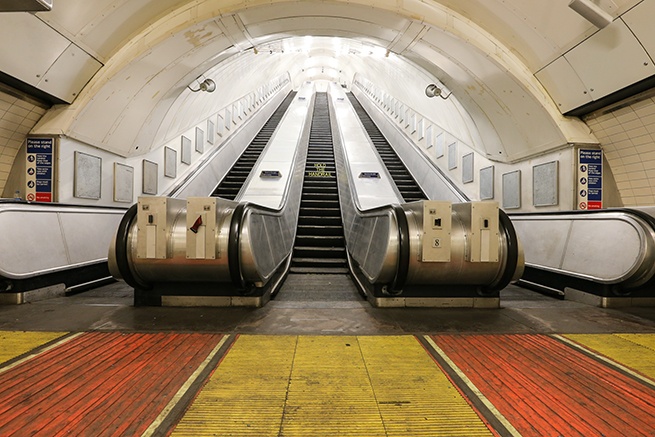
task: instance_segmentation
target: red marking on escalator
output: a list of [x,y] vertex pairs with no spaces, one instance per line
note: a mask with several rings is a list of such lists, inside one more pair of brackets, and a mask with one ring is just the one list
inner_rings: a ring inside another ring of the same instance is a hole
[[180,388],[220,341],[222,335],[198,334],[146,334],[90,333],[81,336],[28,361],[0,375],[0,435],[42,435],[47,436],[70,435],[139,435],[143,433]]
[[437,344],[523,436],[635,436],[655,436],[655,390],[574,350],[550,337],[542,335],[472,335],[450,336],[432,336]]

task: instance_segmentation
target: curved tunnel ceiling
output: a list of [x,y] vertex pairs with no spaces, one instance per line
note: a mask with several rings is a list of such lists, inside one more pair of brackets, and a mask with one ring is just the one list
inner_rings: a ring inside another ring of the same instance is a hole
[[[331,79],[350,85],[355,73],[369,80],[420,113],[454,130],[454,134],[493,160],[514,161],[574,142],[595,142],[585,125],[576,119],[564,118],[533,73],[558,52],[557,43],[550,41],[551,55],[531,51],[530,42],[523,42],[521,55],[457,11],[459,3],[484,4],[482,0],[468,2],[376,1],[287,1],[247,2],[211,0],[200,2],[161,0],[157,2],[114,0],[95,10],[83,7],[74,18],[66,11],[46,17],[54,28],[66,28],[76,42],[105,63],[70,106],[54,107],[37,126],[36,133],[61,133],[126,157],[145,153],[178,134],[197,120],[252,91],[270,79],[288,72],[296,85],[307,79]],[[217,82],[218,89],[212,94],[190,92],[187,86],[203,73]],[[450,101],[428,100],[423,93],[428,83],[437,81],[454,94]],[[117,18],[128,12],[132,18],[122,26]],[[80,15],[99,13],[85,23]],[[572,27],[584,37],[584,26]],[[565,4],[554,6],[568,12]]]

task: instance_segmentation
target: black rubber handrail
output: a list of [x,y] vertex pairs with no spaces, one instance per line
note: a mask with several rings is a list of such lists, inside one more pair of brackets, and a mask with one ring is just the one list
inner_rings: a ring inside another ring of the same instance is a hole
[[85,208],[103,210],[118,210],[125,211],[129,208],[112,206],[90,205],[72,204],[52,202],[40,202],[23,200],[9,199],[0,199],[0,205],[10,204],[23,205],[23,206],[30,205],[55,208],[57,207],[66,208]]
[[229,233],[228,250],[228,263],[231,280],[235,287],[239,289],[245,289],[246,285],[241,270],[240,241],[243,220],[246,210],[247,203],[241,203],[236,206],[232,216]]
[[498,282],[490,287],[483,288],[483,293],[492,293],[506,288],[510,283],[515,274],[518,267],[519,253],[519,244],[517,235],[513,225],[508,215],[501,209],[499,209],[499,220],[505,234],[507,243],[507,260],[505,265],[505,269]]
[[129,285],[134,288],[145,289],[153,288],[151,286],[140,281],[134,276],[130,268],[128,257],[128,252],[127,248],[130,235],[130,230],[135,219],[136,219],[138,210],[138,204],[133,204],[127,211],[122,218],[117,231],[115,245],[116,264],[123,280]]
[[400,292],[405,285],[409,274],[410,252],[410,239],[409,226],[405,212],[401,205],[394,205],[393,210],[397,220],[399,236],[399,257],[396,275],[391,286],[391,292]]

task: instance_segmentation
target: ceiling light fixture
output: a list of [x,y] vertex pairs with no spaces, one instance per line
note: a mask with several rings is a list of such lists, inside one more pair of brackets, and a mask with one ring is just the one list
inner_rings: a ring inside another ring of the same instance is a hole
[[445,100],[449,98],[452,93],[452,92],[445,96],[443,94],[443,90],[440,88],[435,84],[431,84],[426,87],[425,92],[426,96],[430,98],[438,96]]

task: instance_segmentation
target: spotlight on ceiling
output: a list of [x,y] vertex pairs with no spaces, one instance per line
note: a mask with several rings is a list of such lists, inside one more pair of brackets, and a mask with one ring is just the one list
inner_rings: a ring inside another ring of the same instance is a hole
[[[192,92],[196,92],[203,91],[210,93],[216,90],[216,86],[215,82],[211,79],[207,78],[201,77],[197,78],[195,82],[199,84],[197,89],[192,88],[190,84],[188,87]],[[201,79],[205,79],[203,80],[201,82]]]
[[613,17],[599,6],[590,0],[571,0],[569,7],[597,27],[601,29],[612,23]]
[[440,88],[435,84],[431,84],[426,87],[425,92],[426,96],[430,98],[438,96],[445,100],[449,98],[452,93],[452,92],[445,96],[443,94],[443,90]]

